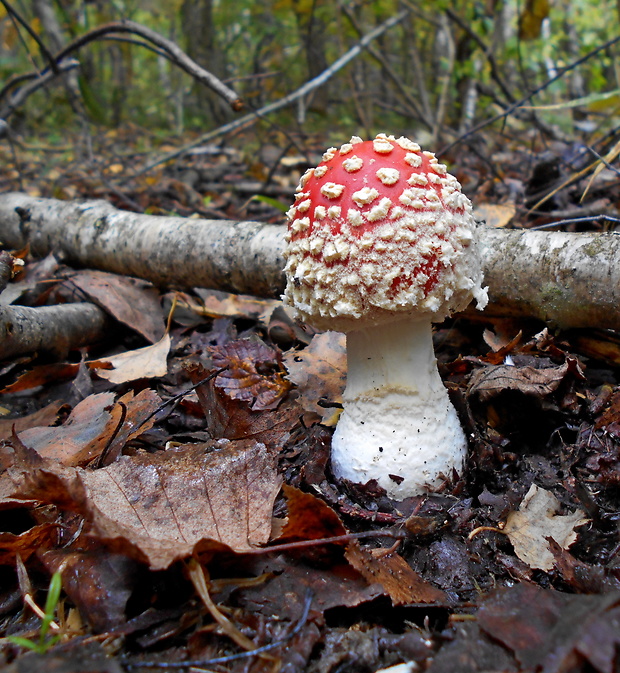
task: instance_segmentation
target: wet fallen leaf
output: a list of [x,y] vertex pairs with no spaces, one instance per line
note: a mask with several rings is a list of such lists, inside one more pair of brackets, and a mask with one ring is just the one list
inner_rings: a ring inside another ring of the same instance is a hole
[[516,586],[497,590],[484,600],[477,616],[479,626],[496,641],[514,652],[523,671],[539,671],[543,673],[566,673],[585,670],[583,660],[587,661],[598,673],[614,673],[617,648],[620,643],[620,596],[617,592],[603,595],[570,595],[528,583],[523,583]]
[[137,279],[94,270],[82,270],[71,277],[70,282],[81,290],[117,320],[133,329],[152,343],[159,341],[164,335],[165,327],[165,317],[162,310],[157,290],[148,282]]
[[211,350],[213,365],[217,369],[226,368],[215,380],[215,385],[223,389],[230,398],[249,402],[253,411],[267,410],[276,408],[291,386],[283,376],[279,351],[261,341],[253,339],[238,339]]
[[[165,334],[160,341],[150,346],[121,353],[92,364],[98,376],[116,384],[132,381],[143,378],[155,378],[164,376],[167,372],[167,359],[170,349],[170,334]],[[112,365],[113,369],[104,368],[108,365]]]
[[557,515],[560,503],[553,494],[532,484],[518,510],[509,513],[503,532],[508,536],[518,557],[531,567],[548,571],[553,568],[554,558],[546,538],[550,537],[565,550],[577,540],[577,534],[574,529],[588,521],[583,512],[577,508],[571,515]]
[[300,403],[304,409],[318,414],[322,419],[323,424],[331,426],[336,424],[339,412],[336,408],[318,405],[319,399],[331,404],[342,404],[342,395],[346,381],[346,336],[337,332],[326,332],[314,336],[310,344],[301,351],[291,351],[285,354],[284,360],[288,373],[288,377],[297,387]]

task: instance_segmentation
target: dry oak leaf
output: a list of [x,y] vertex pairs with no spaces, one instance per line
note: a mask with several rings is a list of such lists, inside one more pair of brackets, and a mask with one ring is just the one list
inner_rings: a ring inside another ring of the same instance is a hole
[[347,362],[346,357],[346,336],[337,332],[325,332],[314,336],[310,344],[301,351],[291,351],[285,354],[284,360],[288,373],[288,377],[297,387],[300,405],[307,411],[316,413],[322,417],[323,425],[332,426],[337,422],[338,414],[333,408],[320,406],[317,401],[324,399],[331,403],[342,404],[342,395],[346,381]]
[[290,383],[284,378],[280,354],[278,350],[257,339],[238,339],[221,346],[210,349],[213,365],[216,369],[226,368],[215,380],[215,385],[223,389],[230,398],[249,402],[253,411],[267,410],[276,408],[290,387]]
[[100,271],[90,270],[84,270],[78,272],[70,278],[71,283],[79,288],[86,294],[98,305],[120,322],[135,330],[151,343],[155,343],[163,337],[165,329],[164,315],[161,306],[158,291],[149,283],[142,280]]
[[518,511],[509,512],[503,532],[509,537],[517,556],[531,567],[547,571],[552,570],[554,563],[554,557],[547,538],[551,538],[564,549],[568,549],[576,540],[577,534],[574,529],[589,521],[579,508],[569,515],[557,515],[560,503],[553,494],[533,484],[521,503]]

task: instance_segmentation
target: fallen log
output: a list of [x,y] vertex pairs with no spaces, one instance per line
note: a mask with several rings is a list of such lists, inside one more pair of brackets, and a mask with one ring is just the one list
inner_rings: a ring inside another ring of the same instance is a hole
[[[182,288],[205,287],[265,297],[278,297],[284,288],[282,248],[284,229],[282,225],[142,215],[118,210],[102,200],[78,202],[36,198],[20,193],[0,194],[0,245],[20,249],[28,243],[33,254],[42,257],[52,252],[68,263],[147,279],[159,286]],[[620,236],[614,233],[574,233],[495,229],[482,226],[480,232],[485,282],[489,287],[490,302],[486,314],[538,318],[560,328],[593,327],[620,329]]]

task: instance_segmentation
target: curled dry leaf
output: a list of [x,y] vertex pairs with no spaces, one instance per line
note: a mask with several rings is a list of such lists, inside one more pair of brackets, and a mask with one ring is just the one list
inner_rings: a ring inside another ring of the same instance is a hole
[[282,489],[287,500],[288,518],[277,541],[308,540],[332,537],[347,534],[347,530],[336,512],[327,504],[312,494],[304,492],[292,486],[285,484]]
[[342,395],[346,381],[347,364],[346,355],[346,336],[337,332],[326,332],[314,336],[308,347],[301,351],[291,351],[285,354],[284,360],[288,373],[288,378],[297,386],[300,403],[305,410],[316,413],[322,418],[323,424],[330,426],[335,425],[338,415],[333,407],[320,406],[317,401],[324,400],[329,403],[342,404]]
[[58,527],[56,524],[44,523],[35,526],[19,535],[7,532],[0,533],[0,565],[15,565],[16,556],[18,556],[25,562],[32,554],[48,547],[52,547],[57,543],[58,535]]
[[215,380],[216,385],[224,390],[230,398],[249,402],[253,411],[267,410],[276,408],[290,387],[290,383],[284,378],[279,351],[261,341],[252,339],[238,339],[211,350],[213,364],[216,369],[227,368]]
[[[167,372],[167,359],[171,343],[170,336],[166,333],[158,342],[146,347],[124,352],[88,365],[95,369],[99,377],[103,378],[115,384],[123,383],[143,378],[155,378],[164,376]],[[106,367],[112,365],[112,370]]]
[[508,536],[519,558],[533,568],[549,571],[553,568],[554,558],[547,539],[551,538],[565,550],[577,540],[577,534],[574,529],[589,521],[579,508],[569,515],[557,515],[560,504],[554,494],[532,484],[518,510],[509,513],[503,532]]

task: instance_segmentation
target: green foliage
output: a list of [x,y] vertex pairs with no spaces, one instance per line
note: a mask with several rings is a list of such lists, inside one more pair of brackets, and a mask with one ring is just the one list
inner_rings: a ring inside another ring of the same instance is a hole
[[15,645],[29,649],[39,654],[44,654],[54,645],[59,641],[60,637],[58,634],[50,636],[49,633],[51,624],[54,618],[59,600],[62,586],[61,573],[57,572],[52,575],[49,587],[44,610],[44,614],[39,631],[39,636],[37,640],[32,640],[17,636],[9,636],[7,639]]
[[[488,100],[507,100],[495,76],[498,72],[514,100],[521,98],[548,78],[552,68],[562,68],[617,34],[618,10],[615,0],[412,0],[404,5],[412,8],[411,16],[370,45],[384,60],[375,59],[370,51],[363,51],[326,84],[327,105],[313,107],[313,95],[305,100],[303,132],[318,130],[340,135],[399,127],[414,132],[427,126],[403,95],[426,103],[433,118],[442,103],[445,112],[440,125],[459,128],[464,93],[472,81],[479,83],[481,98],[475,111],[477,120],[489,112]],[[318,46],[325,63],[332,63],[358,42],[360,38],[402,8],[399,0],[353,0],[341,4],[322,0],[212,0],[213,49],[219,63],[201,62],[208,70],[221,66],[221,74],[251,107],[259,108],[296,90],[310,78],[310,45]],[[196,88],[192,79],[153,51],[127,41],[129,36],[124,41],[102,40],[87,45],[76,55],[81,64],[79,81],[85,108],[93,122],[116,127],[119,123],[130,122],[169,133],[189,125],[204,133],[235,116],[220,100],[216,106],[196,105]],[[117,0],[107,3],[54,3],[68,40],[100,24],[125,18],[144,24],[187,49],[189,42],[181,17],[189,0]],[[558,105],[577,99],[618,88],[614,49],[588,61],[576,71],[585,86],[573,91],[571,74],[537,95],[533,105]],[[11,74],[31,70],[31,59],[41,61],[36,43],[27,34],[17,37],[15,28],[0,11],[0,76],[7,79]],[[56,85],[24,106],[33,127],[58,124],[71,117],[64,88]],[[269,118],[273,121],[294,129],[299,111],[293,106]],[[44,30],[33,16],[25,17],[44,39]],[[556,107],[570,122],[573,107]],[[447,100],[441,101],[443,81],[448,78]],[[454,61],[449,58],[448,44],[454,52]]]

